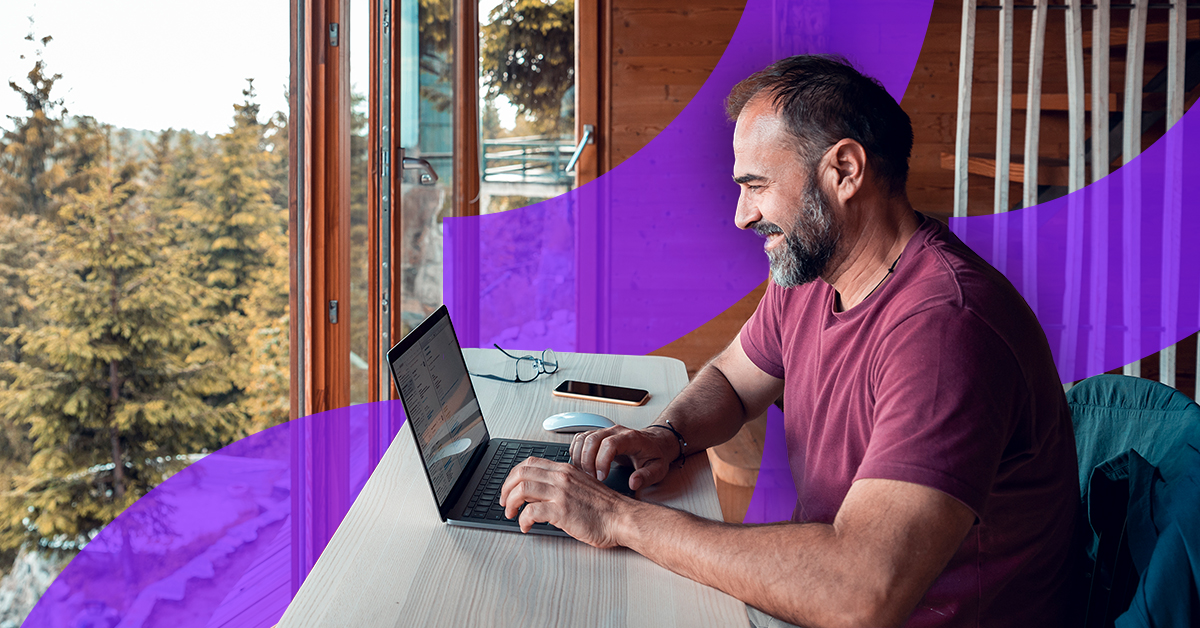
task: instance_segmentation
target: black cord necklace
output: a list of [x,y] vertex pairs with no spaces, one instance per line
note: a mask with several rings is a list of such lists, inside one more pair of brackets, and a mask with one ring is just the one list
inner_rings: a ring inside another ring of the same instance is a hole
[[880,281],[872,290],[863,297],[864,299],[868,297],[876,291],[889,276],[893,273],[899,260],[902,255],[902,252],[894,261],[887,271],[885,275]]

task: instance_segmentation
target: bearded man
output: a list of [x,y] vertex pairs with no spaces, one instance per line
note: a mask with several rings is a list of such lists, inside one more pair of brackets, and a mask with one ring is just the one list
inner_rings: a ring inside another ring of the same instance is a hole
[[[733,342],[706,366],[647,430],[618,427],[578,435],[572,442],[572,466],[531,458],[511,471],[500,496],[509,517],[523,504],[522,529],[545,520],[594,547],[629,547],[671,570],[746,601],[751,626],[1057,626],[1067,624],[1068,556],[1078,495],[1075,449],[1069,411],[1044,333],[1031,310],[1011,284],[938,222],[915,212],[904,193],[913,134],[908,116],[880,85],[835,57],[799,56],[781,60],[737,85],[726,102],[734,130],[734,179],[741,187],[735,223],[765,236],[772,278],[761,304]],[[622,497],[599,484],[615,457],[626,456],[637,468],[628,482],[633,490],[664,479],[671,462],[728,440],[749,420],[759,416],[783,393],[787,449],[798,498],[791,522],[772,525],[730,525]]]

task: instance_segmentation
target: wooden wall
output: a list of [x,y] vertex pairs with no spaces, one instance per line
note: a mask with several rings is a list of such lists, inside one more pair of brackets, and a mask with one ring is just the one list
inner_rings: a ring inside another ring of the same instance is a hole
[[[901,105],[913,120],[914,142],[907,193],[915,209],[945,220],[953,211],[953,171],[942,167],[942,155],[953,155],[955,148],[955,127],[962,1],[958,0],[935,0],[929,30]],[[1050,11],[1046,31],[1039,160],[1039,181],[1045,183],[1065,177],[1068,143],[1064,11]],[[977,12],[976,50],[974,56],[970,152],[986,157],[995,154],[997,96],[999,12],[981,10]],[[1031,11],[1015,11],[1014,18],[1012,153],[1022,155],[1025,121],[1023,106],[1028,74]],[[1111,110],[1121,110],[1123,98],[1128,10],[1112,10],[1112,46],[1109,51]],[[1148,14],[1144,80],[1148,80],[1165,67],[1167,10],[1155,9]],[[993,210],[994,179],[973,173],[969,177],[968,215],[990,214]],[[1195,395],[1196,336],[1179,343],[1176,388]],[[1091,76],[1091,13],[1085,11],[1083,23],[1085,54],[1085,87],[1090,112]],[[1142,360],[1142,377],[1158,379],[1158,354]],[[1143,150],[1165,133],[1161,121],[1143,136]],[[1143,106],[1145,111],[1163,108],[1162,94],[1146,94]],[[1200,25],[1193,12],[1188,23],[1188,39],[1200,38]],[[1200,96],[1200,87],[1185,95],[1185,108],[1190,108]],[[1015,205],[1021,198],[1021,184],[1012,183],[1009,196]],[[1118,157],[1108,170],[1113,171],[1122,163]]]
[[[941,155],[954,153],[962,1],[958,0],[935,0],[927,35],[901,105],[913,120],[914,145],[910,166],[908,196],[917,210],[945,219],[953,212],[953,172],[941,166]],[[1039,181],[1046,183],[1065,178],[1068,135],[1066,104],[1065,10],[1050,11],[1046,30],[1042,112],[1039,153],[1041,162]],[[999,12],[981,10],[977,12],[976,50],[974,56],[970,153],[988,155],[995,154],[997,96]],[[1031,11],[1015,11],[1014,22],[1012,151],[1015,156],[1023,153],[1025,114],[1023,107],[1028,71]],[[1165,10],[1151,10],[1148,31],[1160,34],[1151,38],[1146,48],[1145,77],[1147,81],[1165,66]],[[994,179],[972,173],[969,178],[968,214],[972,215],[993,213]],[[1110,91],[1119,110],[1124,86],[1125,46],[1115,44],[1110,51]],[[1091,52],[1090,45],[1091,16],[1088,11],[1083,20],[1085,49],[1085,88],[1090,95]],[[1128,10],[1112,10],[1112,35],[1114,43],[1122,41],[1121,31],[1128,28]],[[1142,138],[1147,147],[1164,132],[1161,123]],[[1021,184],[1012,183],[1009,196],[1015,204],[1021,199]],[[1163,107],[1148,95],[1144,107]],[[1185,98],[1188,107],[1198,98],[1195,90]],[[1189,37],[1194,37],[1197,26],[1189,23]],[[1109,169],[1119,166],[1119,159]]]
[[[607,66],[611,73],[611,141],[605,164],[610,169],[642,147],[673,119],[703,83],[725,48],[744,7],[738,0],[700,0],[685,7],[665,0],[611,0],[611,59]],[[943,167],[943,155],[954,155],[954,143],[962,1],[935,0],[927,35],[901,104],[914,126],[914,142],[907,193],[915,209],[944,220],[953,212],[953,171]],[[1067,152],[1066,71],[1063,11],[1051,11],[1047,22],[1040,143],[1039,182],[1050,183],[1065,178]],[[972,106],[970,153],[985,155],[995,153],[999,12],[978,11]],[[761,288],[700,329],[656,352],[682,359],[692,374],[732,339],[742,323],[751,315],[761,293]],[[1023,153],[1024,109],[1029,52],[1030,11],[1014,12],[1014,108],[1011,129],[1014,156]],[[994,191],[992,178],[972,173],[969,180],[969,214],[992,213]],[[1114,45],[1110,51],[1110,82],[1115,108],[1120,108],[1123,88],[1125,46]],[[1150,36],[1146,51],[1146,81],[1165,66],[1166,38]],[[1195,354],[1191,339],[1181,347],[1180,374],[1190,391],[1192,374],[1185,364]],[[1127,24],[1127,11],[1112,11],[1113,41],[1119,44]],[[1084,20],[1086,90],[1090,90],[1090,13]],[[1149,32],[1162,31],[1168,15],[1164,9],[1149,12]],[[1142,138],[1147,147],[1163,133],[1161,122]],[[1200,36],[1200,27],[1193,16],[1188,26],[1189,39]],[[1021,184],[1012,183],[1009,196],[1015,204],[1021,197]],[[1188,109],[1200,96],[1200,87],[1185,96]],[[1157,370],[1157,363],[1146,359],[1143,368],[1148,377]],[[1149,94],[1144,107],[1162,107]]]
[[643,147],[677,116],[705,82],[726,48],[740,19],[745,4],[744,0],[693,0],[685,3],[674,0],[611,0],[610,90],[611,141],[608,168],[614,167]]
[[[609,170],[634,154],[661,132],[683,109],[707,79],[726,48],[740,19],[745,0],[694,0],[684,3],[677,0],[609,0],[607,31],[611,36],[605,56],[608,92],[605,99],[607,131],[601,152],[601,169]],[[692,375],[735,337],[742,324],[753,312],[766,284],[709,323],[654,353],[682,359]]]

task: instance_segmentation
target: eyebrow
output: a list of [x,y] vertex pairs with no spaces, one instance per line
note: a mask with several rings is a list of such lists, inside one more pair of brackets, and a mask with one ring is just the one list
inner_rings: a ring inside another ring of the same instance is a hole
[[762,181],[767,180],[765,176],[753,174],[746,174],[732,178],[734,182],[740,185],[756,181]]

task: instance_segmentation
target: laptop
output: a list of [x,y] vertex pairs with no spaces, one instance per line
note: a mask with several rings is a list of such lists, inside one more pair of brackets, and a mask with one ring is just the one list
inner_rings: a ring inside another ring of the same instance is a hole
[[[441,518],[449,525],[520,532],[518,520],[505,518],[503,509],[498,502],[500,489],[511,468],[529,456],[569,463],[569,443],[492,438],[483,417],[447,308],[443,304],[389,351],[387,357],[393,380],[398,392]],[[615,467],[605,483],[628,490],[629,467]],[[537,523],[529,532],[568,537],[565,532],[549,524]]]

